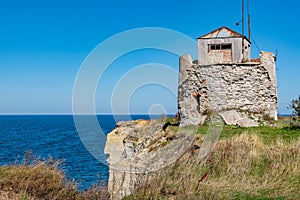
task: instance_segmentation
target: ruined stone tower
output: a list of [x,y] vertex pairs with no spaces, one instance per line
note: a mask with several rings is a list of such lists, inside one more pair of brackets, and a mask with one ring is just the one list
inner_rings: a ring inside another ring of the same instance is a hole
[[185,55],[180,58],[178,96],[178,109],[181,126],[202,124],[211,113],[219,113],[227,124],[246,126],[253,126],[258,125],[258,121],[269,119],[277,120],[277,110],[278,106],[277,97],[275,58],[274,54],[269,52],[260,52],[260,58],[250,59],[250,41],[244,36],[226,27],[222,27],[198,38],[198,60],[192,60],[191,55]]

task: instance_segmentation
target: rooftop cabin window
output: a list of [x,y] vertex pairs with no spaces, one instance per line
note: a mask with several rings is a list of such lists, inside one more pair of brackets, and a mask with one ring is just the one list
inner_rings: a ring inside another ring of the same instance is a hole
[[208,51],[215,50],[231,50],[232,46],[232,44],[209,44],[208,47]]

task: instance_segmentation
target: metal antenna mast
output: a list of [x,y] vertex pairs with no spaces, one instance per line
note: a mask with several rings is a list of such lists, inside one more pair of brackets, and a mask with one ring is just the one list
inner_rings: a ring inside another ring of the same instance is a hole
[[242,0],[242,34],[243,38],[242,39],[242,49],[243,61],[244,59],[244,0]]
[[244,0],[242,0],[242,35],[244,36],[245,35],[244,32],[244,24],[245,20],[244,15],[245,11],[244,13],[245,4],[244,6]]
[[248,20],[248,36],[249,42],[251,40],[250,33],[251,33],[250,24],[250,11],[249,4],[249,0],[247,0],[247,6]]

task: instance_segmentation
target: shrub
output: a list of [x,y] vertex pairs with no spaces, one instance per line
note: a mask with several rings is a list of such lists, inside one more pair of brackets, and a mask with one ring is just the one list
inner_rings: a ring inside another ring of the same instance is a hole
[[41,161],[31,157],[31,153],[26,153],[24,161],[22,165],[0,166],[0,199],[4,200],[19,199],[24,199],[31,200],[35,199],[52,200],[69,200],[110,199],[105,186],[95,186],[85,191],[78,191],[76,183],[66,180],[64,173],[57,168],[61,161],[55,161],[51,158],[45,161]]

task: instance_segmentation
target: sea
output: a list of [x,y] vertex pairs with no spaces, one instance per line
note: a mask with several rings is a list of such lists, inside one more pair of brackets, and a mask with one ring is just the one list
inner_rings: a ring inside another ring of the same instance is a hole
[[[75,181],[79,190],[85,190],[96,184],[106,184],[109,177],[109,169],[107,165],[95,158],[85,146],[80,138],[75,125],[74,120],[72,115],[0,115],[0,165],[19,165],[24,163],[25,155],[30,153],[31,156],[40,160],[46,160],[50,158],[61,161],[59,167],[65,174],[67,179]],[[138,115],[124,116],[120,115],[116,117],[112,115],[96,115],[97,119],[105,135],[115,128],[117,121],[157,118],[161,116]]]

